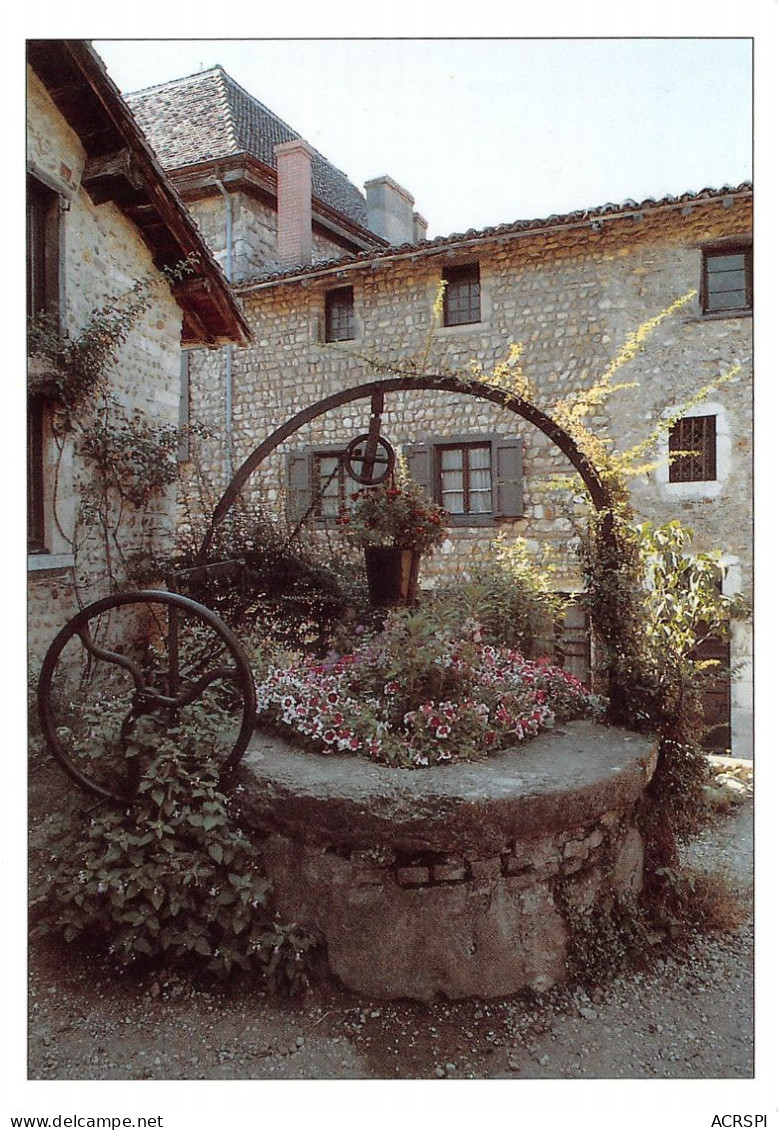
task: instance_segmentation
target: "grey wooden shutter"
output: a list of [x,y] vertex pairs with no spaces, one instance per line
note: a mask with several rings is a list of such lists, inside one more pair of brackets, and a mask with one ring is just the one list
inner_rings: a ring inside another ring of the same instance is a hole
[[433,477],[432,458],[432,446],[427,443],[406,444],[403,448],[403,456],[406,462],[410,478],[421,487],[426,495],[431,499],[435,499],[435,486]]
[[309,509],[312,500],[311,467],[311,456],[309,451],[302,449],[289,452],[287,456],[287,512],[289,520],[293,522],[299,522]]
[[522,441],[520,437],[506,437],[498,436],[493,441],[493,473],[494,477],[493,488],[493,496],[496,518],[514,518],[521,517],[523,513],[523,464]]

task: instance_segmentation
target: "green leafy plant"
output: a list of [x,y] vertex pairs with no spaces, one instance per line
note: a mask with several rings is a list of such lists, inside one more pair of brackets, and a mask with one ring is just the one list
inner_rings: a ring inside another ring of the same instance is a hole
[[43,397],[67,417],[68,424],[72,426],[73,414],[104,392],[106,374],[118,363],[118,350],[127,340],[134,325],[151,304],[151,286],[149,282],[137,281],[126,294],[94,310],[79,333],[73,337],[61,333],[59,315],[49,313],[35,314],[28,325],[27,353],[34,363],[29,367],[28,388],[30,395]]
[[88,492],[93,499],[111,491],[137,508],[143,507],[153,495],[176,481],[175,455],[181,438],[180,429],[173,425],[154,425],[138,409],[128,416],[111,398],[111,410],[103,410],[81,429],[76,447],[95,473]]
[[570,979],[588,987],[599,985],[627,970],[645,967],[651,960],[688,941],[701,929],[727,934],[741,926],[745,917],[745,906],[726,875],[676,867],[659,867],[651,873],[649,884],[640,899],[614,900],[613,905],[582,914],[561,897],[561,908],[568,926],[567,971]]
[[219,714],[201,712],[198,722],[183,729],[148,716],[136,720],[126,754],[143,762],[137,799],[123,807],[105,802],[87,814],[75,809],[60,818],[50,871],[34,902],[37,934],[54,934],[66,942],[101,948],[124,965],[164,961],[166,965],[200,966],[222,977],[237,969],[268,974],[274,986],[299,990],[306,982],[305,956],[316,943],[300,926],[285,927],[274,913],[270,899],[270,884],[263,871],[258,846],[242,832],[234,817],[232,800],[221,790],[215,766],[205,754],[218,736]]
[[742,598],[723,595],[720,590],[724,568],[718,554],[692,552],[690,532],[676,521],[656,527],[649,523],[635,524],[624,506],[614,514],[594,520],[591,537],[583,542],[583,567],[586,580],[586,600],[599,645],[600,662],[608,680],[610,720],[640,730],[658,733],[661,757],[648,794],[655,802],[655,818],[667,825],[658,836],[671,854],[672,826],[681,835],[690,829],[702,810],[701,791],[709,772],[701,747],[705,727],[701,696],[710,679],[722,677],[718,665],[697,655],[700,640],[728,633],[730,622],[747,614]]
[[524,539],[519,537],[510,541],[501,534],[489,548],[489,552],[469,568],[467,577],[458,577],[453,583],[439,587],[430,597],[449,619],[477,619],[489,640],[518,650],[530,658],[549,653],[553,641],[556,627],[563,618],[567,599],[554,591],[551,574],[534,560]]
[[368,610],[365,582],[359,568],[339,569],[315,542],[290,537],[280,522],[269,518],[261,505],[236,506],[225,522],[218,526],[207,553],[202,557],[197,532],[202,532],[202,514],[187,502],[190,535],[181,537],[175,554],[156,563],[171,588],[201,602],[219,614],[245,641],[263,638],[266,653],[280,647],[325,654],[333,634]]

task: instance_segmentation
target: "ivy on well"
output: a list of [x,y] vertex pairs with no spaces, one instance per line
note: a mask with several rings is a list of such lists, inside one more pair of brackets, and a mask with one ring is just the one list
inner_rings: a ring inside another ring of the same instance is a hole
[[100,950],[124,966],[164,963],[166,968],[203,969],[222,977],[239,970],[263,976],[276,989],[296,993],[308,985],[308,958],[317,945],[315,937],[296,924],[284,925],[273,910],[270,883],[262,869],[260,847],[240,829],[235,794],[228,796],[220,786],[216,767],[205,752],[219,739],[219,712],[200,710],[196,720],[179,729],[148,716],[137,719],[126,748],[127,757],[140,759],[143,766],[137,798],[123,806],[106,802],[86,813],[74,809],[50,823],[57,851],[32,903],[37,935],[53,935],[66,942]]

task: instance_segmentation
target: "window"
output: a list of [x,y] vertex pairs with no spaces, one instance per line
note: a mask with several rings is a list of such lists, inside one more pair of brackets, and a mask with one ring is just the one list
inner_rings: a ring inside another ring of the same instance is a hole
[[452,326],[477,323],[481,320],[480,276],[479,265],[477,263],[443,269],[442,277],[445,284],[443,317],[445,326]]
[[752,307],[753,274],[752,267],[752,249],[750,245],[727,244],[703,248],[702,293],[702,310],[704,314],[722,314],[741,311],[750,311]]
[[325,298],[325,341],[330,342],[336,342],[355,339],[354,304],[353,287],[341,287],[327,292]]
[[[56,316],[59,304],[59,196],[31,175],[27,177],[27,310],[28,318],[44,315]],[[28,399],[27,440],[27,528],[29,553],[45,553],[47,549],[45,532],[45,456],[46,438],[45,405],[41,397],[33,396]]]
[[55,313],[58,306],[59,245],[58,214],[58,195],[32,176],[27,177],[27,311],[28,317],[43,313]]
[[287,497],[288,517],[294,524],[308,518],[320,525],[332,525],[341,509],[351,506],[351,494],[360,488],[347,475],[341,463],[344,447],[308,448],[290,452],[287,457]]
[[438,501],[450,515],[491,514],[492,508],[491,443],[469,443],[457,445],[441,445],[436,448],[437,473],[436,482]]
[[717,477],[716,442],[716,415],[706,415],[680,418],[673,426],[669,435],[669,448],[670,458],[669,479],[671,483],[714,481]]
[[[313,453],[313,467],[314,517],[326,522],[336,519],[341,509],[347,508],[348,485],[351,481],[346,474],[341,461],[342,452]],[[353,491],[358,489],[357,485],[353,484]]]
[[[491,526],[497,521],[521,517],[523,512],[522,443],[520,438],[511,436],[474,435],[468,436],[433,437],[426,442],[404,445],[403,452],[409,474],[428,496],[442,504],[448,512],[450,526]],[[320,525],[332,525],[340,510],[351,507],[351,495],[361,488],[346,473],[340,462],[345,445],[341,447],[307,447],[287,454],[287,495],[288,517],[295,524],[307,516]]]
[[480,526],[493,525],[495,521],[520,517],[523,513],[522,444],[518,437],[485,435],[432,437],[425,442],[407,445],[403,451],[410,476],[449,513],[450,526]]

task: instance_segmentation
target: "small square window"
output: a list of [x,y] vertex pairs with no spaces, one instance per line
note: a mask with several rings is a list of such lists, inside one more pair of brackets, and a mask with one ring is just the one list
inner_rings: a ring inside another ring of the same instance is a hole
[[669,448],[670,456],[669,481],[673,483],[715,481],[717,476],[716,457],[716,415],[682,417],[673,426],[669,435]]
[[476,263],[443,269],[442,279],[446,283],[444,297],[444,326],[450,326],[477,323],[481,321],[480,282],[480,266]]
[[330,342],[336,342],[355,339],[354,304],[353,287],[341,287],[326,292],[325,303],[325,341]]
[[750,245],[728,245],[703,248],[702,309],[704,314],[723,314],[740,311],[751,310],[753,294],[752,249]]

